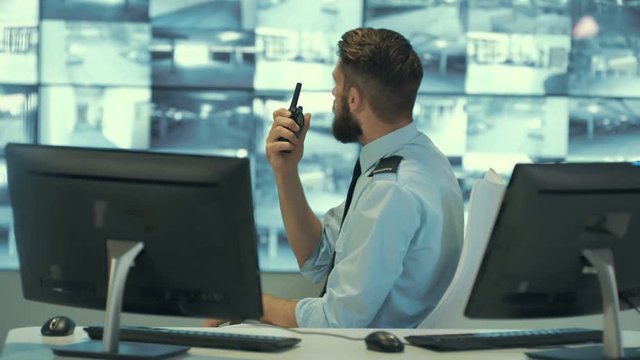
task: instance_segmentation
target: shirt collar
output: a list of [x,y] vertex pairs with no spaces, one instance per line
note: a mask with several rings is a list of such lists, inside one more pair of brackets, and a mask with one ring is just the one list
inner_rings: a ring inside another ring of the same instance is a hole
[[363,173],[367,171],[381,158],[392,153],[398,149],[399,145],[404,144],[409,142],[418,135],[418,131],[415,122],[412,122],[403,127],[398,129],[375,140],[362,147],[359,157]]

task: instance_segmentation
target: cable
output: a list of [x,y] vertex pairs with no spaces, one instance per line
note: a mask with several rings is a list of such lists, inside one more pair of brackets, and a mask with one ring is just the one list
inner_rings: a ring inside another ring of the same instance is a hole
[[296,333],[300,334],[313,335],[317,335],[330,336],[334,337],[341,338],[353,341],[362,341],[365,339],[362,337],[358,338],[349,336],[330,333],[328,333],[317,331],[304,331],[288,328],[283,328],[283,329]]
[[308,335],[318,335],[334,337],[340,338],[353,341],[363,341],[365,337],[353,337],[349,336],[330,333],[319,331],[306,331],[300,330],[268,324],[257,322],[245,322],[249,325],[261,327],[267,327],[280,329],[291,332],[299,334]]

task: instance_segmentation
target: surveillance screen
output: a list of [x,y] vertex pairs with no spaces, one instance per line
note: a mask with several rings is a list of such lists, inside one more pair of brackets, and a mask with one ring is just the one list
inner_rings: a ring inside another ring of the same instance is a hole
[[17,267],[18,263],[13,226],[13,218],[9,198],[6,162],[4,158],[5,146],[9,143],[36,143],[36,136],[38,100],[38,88],[34,86],[0,85],[0,269]]
[[463,166],[465,171],[471,173],[482,173],[491,168],[503,175],[509,175],[516,163],[525,162],[563,161],[567,156],[568,140],[568,100],[563,97],[520,97],[514,98],[481,96],[468,98],[467,109],[467,143]]
[[62,86],[41,86],[40,91],[40,112],[39,135],[40,142],[44,144],[107,148],[138,149],[149,149],[149,114],[150,90],[145,87],[84,87]]
[[7,143],[11,142],[26,143],[30,143],[35,142],[36,138],[35,130],[36,128],[38,103],[38,94],[36,86],[12,86],[0,85],[0,158],[4,153],[4,149]]
[[73,20],[112,21],[129,21],[144,22],[148,21],[148,0],[41,0],[42,18],[47,19]]
[[476,32],[552,35],[570,35],[571,21],[569,8],[571,0],[544,0],[540,1],[504,0],[470,0],[470,6],[468,19],[469,31]]
[[0,23],[26,24],[30,24],[33,26],[37,26],[39,19],[38,0],[2,0],[0,3]]
[[52,21],[42,21],[40,66],[41,64],[41,82],[48,85],[80,85],[91,86],[98,85],[121,86],[148,86],[150,82],[149,53],[150,35],[149,25],[142,23],[88,22]]
[[151,126],[151,149],[161,151],[192,153],[196,153],[208,155],[222,155],[240,157],[246,157],[256,152],[255,146],[257,137],[262,134],[262,123],[253,113],[252,105],[253,97],[250,92],[232,91],[181,91],[158,89],[154,89],[152,93]]
[[639,97],[640,81],[640,2],[633,0],[574,0],[572,11],[573,27],[572,32],[573,40],[569,81],[570,91],[572,95]]
[[365,6],[364,25],[368,27],[391,29],[403,34],[412,44],[422,62],[424,69],[424,77],[419,92],[442,93],[463,93],[465,85],[465,75],[467,71],[467,47],[466,32],[468,4],[466,0],[436,1],[431,2],[371,0],[367,0]]
[[152,83],[154,87],[190,87],[252,89],[255,68],[256,56],[255,38],[253,32],[230,30],[213,30],[193,28],[162,28],[154,27],[151,53]]
[[566,93],[566,75],[568,64],[568,59],[571,43],[569,36],[557,35],[515,34],[476,32],[469,32],[468,37],[468,67],[466,83],[466,92],[473,94],[514,94],[529,95],[556,94],[560,95]]
[[470,1],[468,44],[467,50],[468,68],[465,91],[474,94],[514,94],[529,95],[534,94],[565,95],[567,91],[567,68],[571,46],[570,35],[571,24],[567,0],[533,2],[529,1],[483,1]]
[[[8,214],[9,216],[8,209],[10,212],[10,202],[8,192],[8,183],[7,168],[5,158],[0,156],[0,247],[4,246],[6,250],[8,237],[8,233],[6,224],[9,219]],[[0,255],[4,252],[0,248]]]
[[256,12],[256,70],[254,86],[257,89],[292,90],[296,82],[302,82],[306,90],[331,90],[333,86],[332,72],[336,61],[337,43],[343,33],[350,29],[361,26],[362,5],[360,0],[354,1],[322,0],[298,0],[294,1],[258,1]]
[[187,1],[165,0],[151,0],[149,4],[149,14],[152,26],[156,28],[197,28],[202,29],[239,30],[251,30],[254,25],[254,9],[248,5],[250,2],[238,0],[193,0]]
[[640,161],[640,99],[590,98],[570,98],[569,103],[569,161]]
[[4,159],[0,158],[0,269],[14,269],[18,267],[18,260],[13,227],[13,216],[11,207],[9,203],[6,172],[6,164]]
[[457,158],[462,157],[466,148],[467,136],[467,101],[466,97],[439,96],[419,94],[416,100],[413,112],[413,119],[419,130],[427,134],[436,146],[448,157],[453,157]]
[[17,84],[37,84],[38,21],[38,13],[37,0],[5,0],[0,2],[0,83]]

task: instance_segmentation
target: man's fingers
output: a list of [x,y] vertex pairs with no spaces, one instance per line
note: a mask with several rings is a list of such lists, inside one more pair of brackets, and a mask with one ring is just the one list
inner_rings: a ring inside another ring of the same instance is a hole
[[227,320],[217,319],[205,319],[202,324],[202,327],[217,327],[221,324],[225,322],[227,322]]
[[273,123],[272,128],[283,127],[288,129],[294,132],[299,132],[300,128],[294,120],[290,118],[286,117],[279,116],[275,118]]
[[272,129],[268,137],[268,142],[278,141],[282,141],[282,139],[286,139],[293,144],[297,144],[299,141],[294,132],[286,128],[282,127],[279,127]]
[[296,146],[293,144],[287,141],[272,141],[274,142],[269,142],[266,146],[268,152],[272,151],[277,152],[282,152],[286,151],[290,152],[294,150]]
[[281,109],[278,109],[273,112],[273,117],[274,121],[277,117],[283,117],[288,118],[291,116],[291,112],[288,110],[284,108],[279,108]]
[[304,125],[298,136],[299,136],[300,141],[303,141],[306,137],[306,135],[309,129],[310,129],[311,121],[311,117],[312,117],[310,113],[306,113],[304,116]]
[[304,123],[301,128],[294,120],[289,117],[291,114],[289,110],[282,108],[273,112],[273,122],[272,127],[267,137],[266,151],[271,152],[291,152],[300,144],[308,130],[311,118],[311,113],[304,114]]

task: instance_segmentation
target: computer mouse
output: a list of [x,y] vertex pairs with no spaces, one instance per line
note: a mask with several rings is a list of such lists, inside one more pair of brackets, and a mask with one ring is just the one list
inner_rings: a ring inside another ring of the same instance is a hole
[[44,336],[67,336],[73,334],[75,329],[76,324],[73,320],[68,317],[64,316],[56,316],[51,318],[44,323],[41,328],[41,334]]
[[404,345],[399,338],[392,334],[388,332],[384,331],[376,331],[369,334],[365,339],[367,349],[375,351],[384,352],[402,352],[404,349]]

